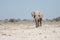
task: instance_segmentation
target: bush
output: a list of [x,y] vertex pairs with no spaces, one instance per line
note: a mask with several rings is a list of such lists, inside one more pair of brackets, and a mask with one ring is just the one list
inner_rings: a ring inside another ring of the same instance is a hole
[[23,19],[23,21],[27,21],[27,19]]
[[60,17],[58,17],[56,18],[52,19],[55,21],[60,21]]
[[9,22],[18,22],[18,20],[14,19],[9,19]]

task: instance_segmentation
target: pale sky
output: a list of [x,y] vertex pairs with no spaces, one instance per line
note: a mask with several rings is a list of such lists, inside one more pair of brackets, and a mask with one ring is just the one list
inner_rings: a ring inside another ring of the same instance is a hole
[[60,0],[0,0],[0,19],[7,19],[11,18],[15,18],[19,19],[17,18],[24,19],[32,19],[31,12],[35,10],[38,10],[43,12],[44,16],[43,18],[45,19],[48,18],[49,19],[54,18],[60,16]]

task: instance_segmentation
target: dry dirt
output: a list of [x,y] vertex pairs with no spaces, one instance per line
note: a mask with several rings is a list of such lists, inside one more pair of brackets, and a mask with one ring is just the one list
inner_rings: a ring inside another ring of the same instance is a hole
[[22,23],[12,23],[0,24],[0,40],[60,40],[60,22],[46,22],[41,25],[43,26],[41,26],[37,28],[36,28],[34,23],[29,22],[26,22]]

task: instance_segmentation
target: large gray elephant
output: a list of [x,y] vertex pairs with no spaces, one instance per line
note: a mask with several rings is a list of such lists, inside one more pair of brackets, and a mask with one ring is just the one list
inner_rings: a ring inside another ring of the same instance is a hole
[[36,27],[39,27],[39,25],[42,26],[42,23],[43,13],[39,11],[33,11],[32,13],[32,17],[33,17],[36,23]]

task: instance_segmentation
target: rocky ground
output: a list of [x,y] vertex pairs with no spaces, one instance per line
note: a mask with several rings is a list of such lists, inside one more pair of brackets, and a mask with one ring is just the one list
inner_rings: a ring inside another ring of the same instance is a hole
[[0,23],[0,40],[60,40],[60,22],[43,22],[42,26],[41,26],[37,28],[36,28],[34,23],[32,22],[20,22],[16,23]]

